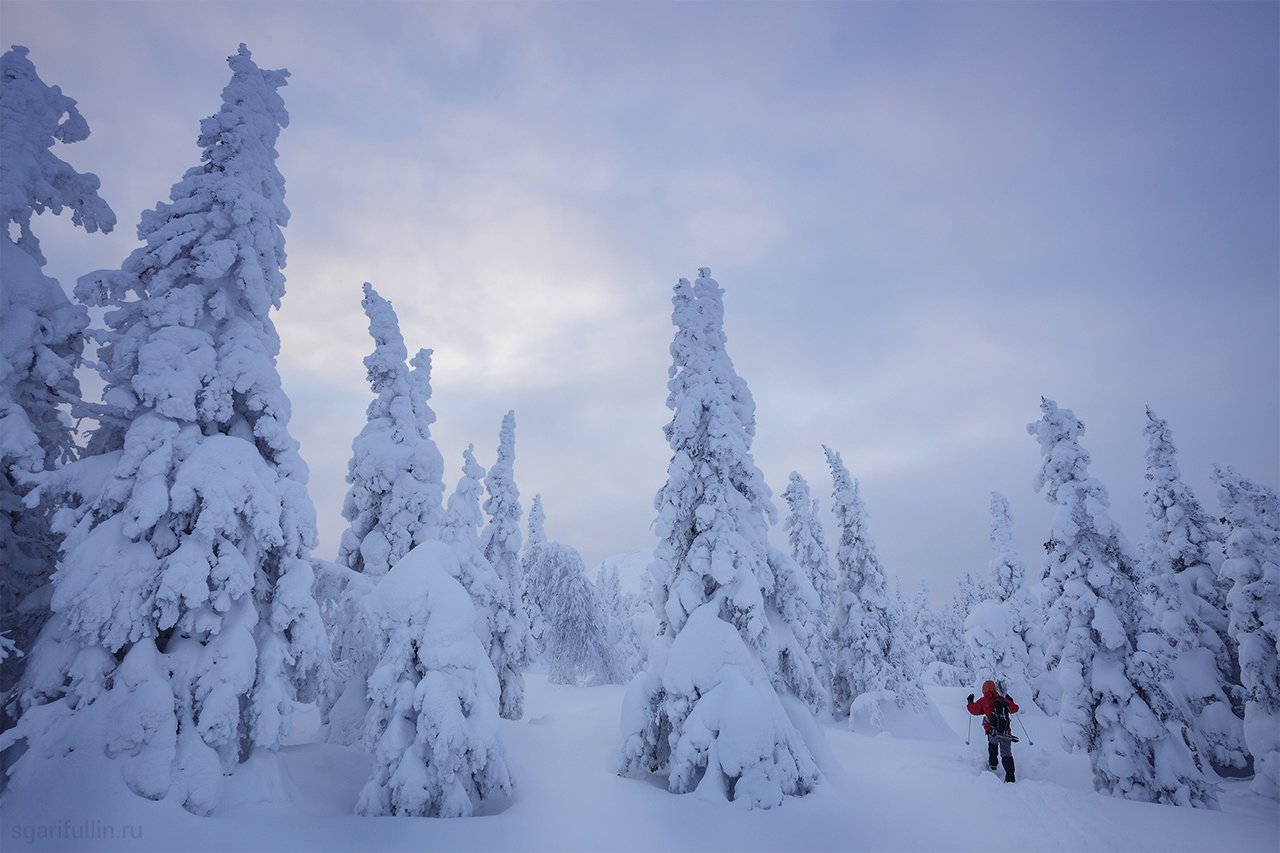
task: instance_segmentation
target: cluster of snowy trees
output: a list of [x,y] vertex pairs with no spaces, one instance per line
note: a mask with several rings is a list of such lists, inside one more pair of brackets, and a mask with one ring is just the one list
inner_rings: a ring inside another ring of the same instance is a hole
[[[443,458],[431,437],[431,350],[409,358],[393,307],[366,283],[363,302],[375,348],[364,361],[374,395],[349,465],[345,531],[336,564],[314,558],[315,516],[276,365],[280,342],[270,315],[284,296],[284,180],[276,166],[275,142],[289,119],[279,92],[288,72],[260,69],[242,44],[217,113],[200,123],[200,160],[139,223],[140,246],[118,268],[81,277],[72,300],[40,268],[46,263],[30,225],[33,214],[67,208],[86,231],[110,230],[116,221],[93,174],[79,174],[52,153],[53,144],[81,141],[89,130],[74,101],[41,81],[24,47],[0,57],[0,185],[6,216],[0,390],[1,515],[0,640],[4,717],[0,743],[9,782],[23,784],[56,757],[77,750],[110,758],[134,793],[154,799],[173,798],[200,815],[218,806],[226,778],[253,755],[278,749],[299,704],[316,703],[329,717],[331,738],[368,748],[374,769],[356,808],[364,814],[465,815],[513,790],[496,720],[522,716],[524,671],[540,651],[557,680],[592,683],[627,679],[640,664],[630,602],[612,576],[592,585],[576,552],[541,535],[521,554],[519,493],[514,478],[515,414],[503,419],[496,462],[486,474],[468,447],[459,484],[444,506]],[[101,403],[82,400],[76,370],[96,369],[104,387]],[[525,601],[540,602],[540,647],[532,636]],[[89,331],[87,307],[102,309],[105,329]],[[97,342],[96,360],[83,358],[88,338]]]
[[[650,586],[661,627],[645,669],[631,684],[624,704],[622,772],[665,772],[676,793],[706,786],[765,807],[810,790],[817,778],[802,734],[820,711],[863,731],[891,729],[890,716],[925,708],[924,684],[964,685],[989,678],[1060,719],[1064,746],[1090,755],[1096,789],[1133,800],[1216,808],[1218,777],[1252,776],[1255,792],[1279,797],[1280,687],[1280,501],[1274,491],[1224,466],[1213,471],[1223,514],[1211,518],[1181,477],[1168,424],[1147,410],[1147,536],[1134,549],[1109,516],[1107,490],[1088,473],[1089,456],[1078,441],[1085,427],[1071,412],[1043,399],[1041,419],[1027,427],[1045,457],[1034,484],[1058,510],[1047,540],[1043,573],[1033,582],[1015,546],[1009,501],[997,492],[991,498],[993,559],[986,574],[965,573],[953,598],[941,611],[930,608],[926,588],[910,599],[889,585],[871,536],[861,491],[836,450],[824,448],[833,484],[834,556],[828,549],[818,508],[805,477],[792,471],[786,491],[788,556],[766,541],[776,510],[750,452],[755,425],[753,400],[725,351],[721,290],[705,269],[694,284],[682,279],[675,289],[667,435],[672,451],[666,484],[656,497],[658,544]],[[750,722],[729,708],[755,706]]]
[[[1059,719],[1065,748],[1090,755],[1097,790],[1142,801],[1216,808],[1216,778],[1251,776],[1255,792],[1280,797],[1276,768],[1280,738],[1280,501],[1274,491],[1224,466],[1212,471],[1222,512],[1216,518],[1205,511],[1180,474],[1168,424],[1147,409],[1147,532],[1139,548],[1132,546],[1109,515],[1107,490],[1088,473],[1089,455],[1079,442],[1085,426],[1071,412],[1043,399],[1042,418],[1028,427],[1045,459],[1034,485],[1058,511],[1046,541],[1044,570],[1033,581],[1015,547],[1008,499],[994,492],[991,499],[993,559],[986,574],[965,573],[953,598],[940,610],[931,609],[925,588],[912,599],[885,592],[884,574],[869,536],[860,492],[835,451],[826,450],[834,481],[833,510],[838,530],[835,570],[839,611],[826,622],[831,713],[874,726],[887,697],[904,709],[919,701],[919,684],[971,685],[988,678]],[[803,478],[793,472],[787,494],[792,513],[787,522],[793,555],[820,589],[831,576]]]
[[[769,542],[779,511],[752,455],[756,404],[728,354],[722,290],[707,269],[675,286],[666,436],[672,456],[654,504],[658,539],[643,603],[603,567],[592,582],[576,549],[549,539],[541,497],[534,498],[522,537],[513,411],[502,419],[494,464],[486,471],[468,446],[454,490],[446,490],[444,458],[431,436],[431,349],[409,355],[393,306],[365,283],[362,302],[374,348],[364,361],[373,395],[348,466],[344,532],[335,563],[315,558],[316,521],[276,364],[280,343],[270,316],[284,298],[284,181],[275,163],[287,72],[260,69],[241,45],[219,111],[199,124],[200,159],[139,222],[140,245],[118,268],[81,277],[72,303],[44,266],[31,215],[66,208],[88,232],[115,225],[95,175],[77,173],[51,151],[89,134],[74,101],[41,81],[22,47],[0,57],[0,197],[6,213],[0,339],[0,691],[0,749],[9,784],[23,785],[68,752],[107,756],[134,793],[209,814],[239,766],[282,745],[300,705],[319,707],[331,741],[367,749],[372,769],[356,809],[370,815],[460,816],[501,805],[515,789],[498,722],[524,716],[524,673],[541,661],[553,683],[626,683],[620,773],[664,773],[671,792],[705,791],[766,808],[820,784],[820,716],[872,733],[926,710],[925,684],[964,685],[987,677],[1060,719],[1064,744],[1090,755],[1098,789],[1137,800],[1214,807],[1214,775],[1253,775],[1255,790],[1280,798],[1280,499],[1227,467],[1214,470],[1222,515],[1210,517],[1181,478],[1167,424],[1148,411],[1148,532],[1137,549],[1108,516],[1107,491],[1089,474],[1081,421],[1048,399],[1030,430],[1045,457],[1035,485],[1057,509],[1042,573],[1033,581],[1015,548],[1008,500],[993,493],[990,570],[966,574],[948,605],[935,611],[924,586],[909,598],[890,579],[875,547],[860,485],[835,449],[823,447],[831,479],[831,542],[808,481],[793,471],[784,493],[786,550]],[[96,370],[104,389],[100,403],[83,400],[76,370]],[[87,308],[101,309],[104,328],[90,331]]]

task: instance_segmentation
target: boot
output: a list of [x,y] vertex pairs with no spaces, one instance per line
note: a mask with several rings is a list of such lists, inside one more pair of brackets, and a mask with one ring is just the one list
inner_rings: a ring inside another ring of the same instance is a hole
[[998,751],[997,744],[989,743],[988,747],[989,769],[995,771],[997,767]]
[[1002,761],[1005,772],[1005,783],[1011,783],[1015,782],[1015,766],[1013,757],[1011,756],[1004,756]]

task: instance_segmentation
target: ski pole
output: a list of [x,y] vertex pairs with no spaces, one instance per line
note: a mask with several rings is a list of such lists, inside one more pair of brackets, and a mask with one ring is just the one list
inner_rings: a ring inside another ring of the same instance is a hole
[[972,716],[969,716],[968,725],[966,735],[966,739],[965,744],[970,745],[971,732],[972,726]]
[[1028,741],[1028,745],[1034,745],[1034,740],[1030,738],[1029,732],[1027,730],[1024,722],[1019,717],[1019,721],[1023,728]]

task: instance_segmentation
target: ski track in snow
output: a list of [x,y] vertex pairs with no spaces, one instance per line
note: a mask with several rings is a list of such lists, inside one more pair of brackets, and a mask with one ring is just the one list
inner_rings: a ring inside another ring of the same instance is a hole
[[[111,762],[84,756],[50,766],[40,785],[6,794],[0,805],[3,850],[193,850],[660,851],[1114,851],[1277,850],[1280,846],[1280,804],[1249,793],[1244,783],[1224,783],[1221,813],[1129,802],[1093,793],[1088,758],[1061,752],[1054,720],[1028,711],[1025,721],[1037,745],[1015,744],[1019,781],[1011,785],[985,769],[985,741],[975,720],[971,746],[965,746],[964,688],[930,688],[930,695],[954,735],[950,740],[863,736],[827,721],[823,783],[811,794],[772,810],[750,810],[696,793],[676,797],[665,790],[665,777],[618,778],[620,687],[573,688],[548,684],[543,674],[528,676],[525,720],[503,721],[502,735],[517,784],[515,799],[500,813],[461,819],[355,817],[351,812],[372,763],[360,750],[311,741],[302,726],[277,759],[263,755],[240,768],[227,787],[228,799],[212,818],[191,817],[176,803],[146,801],[125,791]],[[106,828],[140,827],[142,838],[110,839]],[[26,841],[43,827],[46,838]]]

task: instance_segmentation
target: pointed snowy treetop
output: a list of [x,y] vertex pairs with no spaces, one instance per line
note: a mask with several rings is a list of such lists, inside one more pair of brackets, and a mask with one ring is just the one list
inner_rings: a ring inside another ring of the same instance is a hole
[[469,444],[463,453],[464,460],[462,475],[448,501],[441,527],[441,538],[448,542],[474,544],[479,530],[485,521],[480,507],[480,498],[483,492],[482,481],[487,471],[475,460],[474,445]]
[[[170,191],[171,201],[142,214],[137,234],[145,243],[129,255],[119,270],[100,271],[80,278],[75,293],[86,304],[111,308],[106,317],[111,333],[99,351],[108,404],[91,450],[117,450],[124,442],[118,428],[105,429],[107,423],[125,424],[135,418],[139,408],[153,408],[164,416],[225,430],[244,420],[272,464],[303,482],[307,471],[287,430],[290,408],[274,365],[281,344],[270,315],[284,293],[284,181],[276,167],[274,143],[286,118],[277,88],[284,84],[285,72],[258,70],[244,48],[230,60],[234,75],[223,93],[221,111],[201,123],[202,164],[190,169]],[[139,362],[148,362],[144,379],[135,379]]]
[[528,534],[527,547],[531,548],[543,544],[547,541],[545,530],[545,515],[540,494],[535,494],[528,516]]
[[1148,407],[1146,411],[1148,422],[1144,430],[1149,440],[1145,478],[1149,484],[1144,494],[1147,503],[1150,538],[1148,556],[1154,564],[1178,572],[1197,564],[1209,565],[1216,562],[1218,539],[1211,520],[1190,488],[1182,479],[1177,461],[1177,453],[1167,421],[1160,418]]
[[521,534],[518,523],[522,513],[519,502],[519,491],[514,479],[515,437],[515,422],[514,411],[508,411],[502,421],[496,459],[485,477],[487,497],[482,507],[490,519],[481,536],[482,545],[486,557],[509,585],[514,581],[521,541]]
[[420,425],[424,437],[426,437],[429,426],[436,421],[436,416],[428,402],[432,396],[431,378],[433,349],[423,348],[410,361],[411,369],[410,373],[411,393],[417,421]]
[[789,476],[788,486],[782,495],[787,499],[789,504],[799,507],[807,507],[810,503],[810,487],[803,475],[796,471],[792,471]]
[[65,206],[72,210],[72,222],[90,232],[110,232],[116,223],[116,215],[98,193],[100,182],[95,174],[78,172],[51,151],[54,142],[69,144],[88,138],[90,127],[76,108],[76,101],[62,93],[58,86],[47,86],[38,75],[25,47],[16,45],[0,57],[0,205],[3,209],[6,236],[12,224],[19,225],[17,244],[43,265],[45,261],[30,225],[32,214],[49,210],[58,215]]
[[369,282],[363,284],[362,306],[369,320],[369,332],[375,343],[375,350],[363,360],[367,370],[367,377],[374,392],[381,395],[388,391],[393,391],[408,398],[409,387],[406,366],[408,356],[395,312],[390,302],[381,297]]
[[991,564],[997,595],[1001,601],[1008,601],[1023,585],[1025,578],[1025,565],[1018,554],[1013,534],[1011,513],[1008,500],[1003,494],[992,491],[990,504],[992,519],[990,534],[990,540],[996,554]]
[[396,433],[392,438],[403,443],[410,443],[414,438],[430,440],[428,425],[436,419],[428,404],[430,395],[431,349],[421,349],[412,361],[412,370],[406,365],[407,351],[399,325],[398,318],[391,303],[380,296],[371,284],[364,283],[362,305],[369,319],[369,331],[375,342],[374,351],[364,359],[368,379],[373,391],[379,395],[369,406],[368,418],[387,417],[394,421]]
[[[489,470],[485,479],[488,496],[483,505],[484,510],[491,519],[482,536],[486,557],[492,561],[499,552],[507,556],[503,558],[515,562],[520,549],[521,537],[518,522],[522,513],[519,503],[519,492],[514,479],[515,437],[515,412],[511,410],[505,414],[502,422],[496,460]],[[495,565],[503,579],[510,582],[512,568],[507,567],[506,571]]]
[[339,561],[354,570],[379,575],[385,574],[408,551],[434,536],[442,511],[444,461],[423,418],[429,386],[430,355],[416,359],[417,367],[411,372],[406,362],[407,352],[393,306],[366,282],[362,302],[375,348],[364,360],[370,384],[377,396],[368,404],[368,422],[352,444],[353,455],[348,467],[349,490],[342,511],[352,525],[340,544]]
[[1149,406],[1145,409],[1148,422],[1143,432],[1150,439],[1146,456],[1148,467],[1146,478],[1150,480],[1160,479],[1166,481],[1180,478],[1176,455],[1176,449],[1172,442],[1172,434],[1165,419],[1158,417]]
[[861,497],[859,482],[851,477],[839,453],[824,445],[824,449],[833,478],[833,512],[841,532],[837,550],[837,559],[845,571],[858,573],[847,577],[848,588],[861,598],[874,597],[877,601],[887,595],[887,578],[874,544],[868,534],[867,510]]
[[825,608],[834,589],[834,581],[828,559],[823,529],[819,517],[819,502],[812,498],[809,485],[802,475],[794,471],[789,475],[789,483],[782,496],[790,509],[784,524],[792,550],[792,554],[810,574],[810,578]]
[[[756,428],[754,399],[745,381],[736,372],[726,350],[727,342],[724,325],[723,290],[712,276],[710,269],[703,266],[693,287],[698,312],[701,316],[706,342],[711,353],[710,367],[714,381],[728,386],[733,409],[743,426],[749,443],[754,439]],[[770,512],[770,521],[776,521],[776,517]]]
[[[201,165],[191,168],[170,191],[170,203],[161,203],[142,215],[137,234],[147,244],[134,251],[121,267],[123,275],[95,274],[82,279],[76,290],[84,301],[101,305],[123,300],[129,289],[156,297],[177,290],[164,307],[185,325],[196,325],[204,311],[217,318],[233,312],[249,315],[265,334],[273,357],[279,352],[279,341],[267,313],[278,306],[284,293],[285,242],[281,228],[287,224],[290,214],[284,203],[284,179],[276,165],[275,143],[289,118],[277,89],[285,84],[288,71],[259,69],[244,44],[228,61],[234,74],[222,94],[222,109],[200,123]],[[204,292],[199,296],[183,292],[193,286]]]
[[803,476],[795,471],[791,471],[788,486],[781,494],[789,509],[789,513],[784,522],[784,529],[790,531],[793,548],[798,544],[793,538],[810,536],[815,514],[815,503],[811,497],[809,485]]
[[1034,481],[1036,491],[1046,489],[1046,500],[1059,503],[1058,492],[1064,485],[1092,482],[1096,488],[1096,496],[1100,496],[1104,506],[1109,505],[1104,487],[1089,477],[1088,468],[1092,458],[1077,441],[1085,433],[1085,425],[1068,409],[1060,408],[1054,401],[1041,397],[1042,419],[1027,425],[1027,431],[1039,442],[1044,462]]
[[[669,347],[673,362],[669,369],[667,408],[676,411],[681,394],[685,391],[693,374],[690,369],[698,363],[700,354],[699,343],[703,337],[702,324],[698,318],[692,286],[686,278],[680,278],[675,286],[672,299],[672,321],[677,330]],[[675,424],[674,420],[664,426],[664,433],[668,441],[672,441]]]

